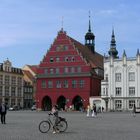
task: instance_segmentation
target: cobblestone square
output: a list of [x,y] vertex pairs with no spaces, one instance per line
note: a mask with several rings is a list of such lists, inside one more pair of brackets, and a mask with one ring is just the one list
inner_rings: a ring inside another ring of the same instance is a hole
[[95,118],[90,117],[86,118],[86,113],[76,112],[60,112],[60,116],[64,117],[67,119],[68,123],[68,128],[66,132],[64,133],[53,134],[51,129],[47,134],[44,134],[40,133],[38,129],[38,125],[40,121],[46,118],[47,114],[47,112],[27,111],[15,111],[17,112],[12,111],[8,111],[7,116],[7,123],[6,125],[2,124],[0,124],[0,140],[56,140],[54,139],[61,140],[139,140],[140,138],[140,123],[139,125],[140,119],[140,114],[136,114],[136,117],[133,117],[131,113],[114,112],[112,113],[101,113]]

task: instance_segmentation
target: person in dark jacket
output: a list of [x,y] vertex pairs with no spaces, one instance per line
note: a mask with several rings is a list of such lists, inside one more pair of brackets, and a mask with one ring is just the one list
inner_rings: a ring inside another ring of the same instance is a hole
[[1,122],[2,124],[6,124],[6,119],[7,107],[5,103],[2,103],[0,106],[0,110],[1,118]]
[[60,131],[56,129],[58,128],[56,127],[59,121],[58,108],[58,106],[56,105],[54,105],[50,114],[52,114],[54,119],[53,133],[55,134],[55,133]]

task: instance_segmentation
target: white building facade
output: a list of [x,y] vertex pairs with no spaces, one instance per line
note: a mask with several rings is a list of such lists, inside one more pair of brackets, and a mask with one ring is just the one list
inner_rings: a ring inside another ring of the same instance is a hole
[[102,98],[105,102],[105,106],[106,110],[130,110],[132,109],[134,104],[137,106],[135,107],[140,107],[140,56],[139,49],[135,58],[127,58],[127,57],[124,51],[122,58],[115,58],[111,56],[107,58],[104,59],[104,79],[101,83],[101,96]]

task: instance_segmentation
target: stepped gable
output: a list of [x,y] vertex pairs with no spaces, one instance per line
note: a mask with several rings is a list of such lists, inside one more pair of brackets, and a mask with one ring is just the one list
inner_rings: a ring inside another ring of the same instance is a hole
[[92,68],[98,68],[96,67],[103,69],[103,56],[98,53],[97,52],[93,53],[84,45],[74,39],[70,37],[69,37],[72,42],[73,42],[75,46],[79,51],[80,52],[81,52],[83,57],[90,63]]
[[91,66],[93,68],[99,68],[103,69],[103,56],[98,53],[97,52],[93,53],[92,52],[88,47],[84,45],[72,38],[67,35],[66,32],[61,30],[62,31],[59,31],[57,36],[54,40],[54,41],[49,50],[47,54],[45,55],[43,60],[41,64],[39,65],[42,66],[46,63],[46,57],[48,53],[52,52],[51,55],[54,51],[55,53],[57,49],[57,47],[59,47],[59,51],[57,51],[57,55],[63,55],[64,46],[68,46],[69,48],[69,55],[70,53],[75,54],[75,52],[71,52],[74,48],[78,49],[79,53],[81,53],[81,54]]

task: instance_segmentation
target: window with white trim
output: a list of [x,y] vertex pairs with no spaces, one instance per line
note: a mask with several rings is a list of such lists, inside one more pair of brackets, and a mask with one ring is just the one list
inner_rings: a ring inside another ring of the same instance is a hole
[[56,88],[61,88],[61,82],[62,81],[58,80],[56,82]]
[[59,62],[60,60],[60,58],[58,57],[56,57],[56,62]]
[[68,62],[69,61],[68,57],[65,57],[65,62]]
[[41,84],[42,89],[43,88],[46,88],[46,81],[44,79]]
[[63,83],[64,88],[68,88],[68,81],[66,80],[64,80]]
[[5,86],[5,96],[9,96],[9,87],[7,86]]
[[129,87],[129,96],[134,96],[135,94],[135,87]]
[[69,71],[68,67],[64,67],[64,73],[68,73],[69,72],[68,69]]
[[44,70],[45,75],[46,74],[48,74],[48,69],[46,67]]
[[73,67],[69,68],[71,69],[71,73],[74,73],[75,72],[75,68]]
[[129,72],[129,81],[135,81],[135,73],[133,72]]
[[121,82],[121,73],[115,73],[115,81],[117,82]]
[[81,72],[81,67],[77,67],[77,72]]
[[122,108],[122,100],[115,100],[115,109],[117,110],[121,110]]
[[72,88],[76,88],[77,86],[77,81],[76,80],[72,80]]
[[83,88],[85,84],[85,81],[84,80],[80,80],[79,83],[80,88]]
[[52,81],[48,81],[48,88],[53,88],[53,82]]
[[15,96],[16,94],[16,87],[11,87],[11,96]]
[[116,87],[116,96],[121,96],[122,90],[122,88],[120,87]]
[[68,50],[68,46],[64,46],[64,51],[67,51]]
[[135,105],[135,100],[129,100],[129,109],[133,109],[134,103]]
[[59,74],[59,68],[56,68],[56,74]]
[[72,56],[71,61],[74,62],[75,60],[74,56],[73,58]]
[[53,63],[54,61],[53,57],[50,58],[50,63]]
[[54,69],[52,68],[50,68],[50,74],[54,74]]
[[11,78],[11,83],[12,85],[16,85],[16,78],[17,77],[13,76]]

